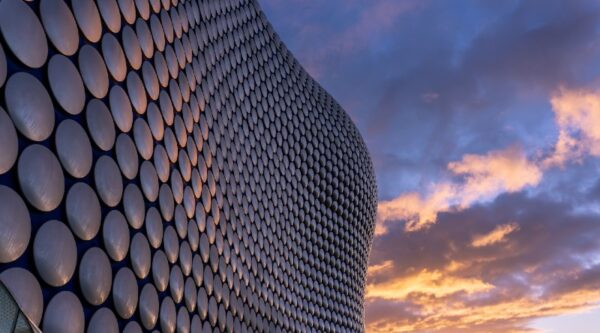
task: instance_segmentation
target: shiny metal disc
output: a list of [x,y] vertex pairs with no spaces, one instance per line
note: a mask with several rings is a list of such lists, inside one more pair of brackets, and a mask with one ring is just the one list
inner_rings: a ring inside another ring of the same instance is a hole
[[169,281],[169,264],[166,256],[164,252],[158,249],[153,256],[152,265],[152,272],[154,284],[157,288],[159,292],[164,292],[167,288]]
[[191,250],[194,252],[198,249],[199,241],[199,232],[196,224],[194,220],[190,220],[188,223],[188,230],[187,235]]
[[85,319],[82,304],[76,295],[70,291],[61,291],[52,298],[48,304],[45,312],[42,327],[44,333],[83,333],[85,328]]
[[118,0],[118,3],[122,14],[125,21],[129,24],[133,24],[135,20],[136,15],[136,11],[135,6],[133,0]]
[[135,30],[143,52],[145,57],[151,59],[154,54],[154,44],[152,40],[152,34],[148,25],[142,18],[138,18],[135,23]]
[[121,133],[118,137],[116,143],[116,155],[118,164],[124,176],[130,180],[135,178],[138,174],[139,164],[136,147],[133,141],[129,135],[125,133]]
[[75,54],[79,46],[79,38],[77,25],[72,13],[67,4],[62,0],[45,0],[40,3],[40,14],[43,25],[50,40],[59,52],[67,56]]
[[162,222],[159,211],[154,207],[150,207],[147,212],[145,220],[146,234],[148,238],[150,245],[155,249],[159,248],[162,243],[163,233],[163,229]]
[[182,241],[180,247],[179,256],[179,260],[180,266],[182,271],[185,276],[189,276],[191,272],[192,268],[192,253],[189,245],[187,241]]
[[143,20],[147,20],[149,18],[150,12],[150,8],[147,0],[135,0],[135,2],[138,12],[140,16]]
[[34,68],[39,68],[46,62],[48,51],[48,47],[44,30],[38,18],[32,9],[24,2],[20,0],[3,0],[0,4],[0,31],[5,41],[10,49],[20,61],[29,67]]
[[145,196],[149,201],[154,202],[158,198],[159,188],[158,178],[156,170],[151,162],[147,161],[144,161],[141,166],[140,171],[140,178],[142,190]]
[[174,202],[172,193],[169,186],[166,184],[162,184],[160,188],[159,197],[159,206],[163,217],[165,221],[171,221],[173,217],[174,211]]
[[[194,314],[192,318],[191,323],[190,332],[193,333],[202,333],[202,322],[197,314]],[[234,330],[233,332],[238,332]]]
[[182,272],[178,265],[173,265],[171,269],[169,281],[170,292],[171,296],[176,303],[180,303],[183,297],[184,279]]
[[194,312],[196,306],[197,296],[197,289],[193,278],[192,277],[188,277],[185,282],[184,292],[185,304],[188,310],[192,313]]
[[51,211],[58,207],[63,198],[65,185],[63,172],[57,159],[51,151],[47,148],[37,144],[29,146],[22,152],[18,162],[18,175],[20,187],[26,198],[33,206],[42,211],[47,212]]
[[175,230],[170,224],[165,228],[163,242],[165,252],[170,263],[173,264],[177,261],[179,248],[179,244],[177,235]]
[[190,320],[188,311],[183,307],[181,307],[178,312],[177,316],[177,320],[176,324],[178,333],[189,333],[190,331]]
[[122,318],[127,319],[133,315],[137,307],[138,301],[138,285],[134,274],[128,267],[122,267],[117,273],[114,279],[112,295],[116,311]]
[[106,216],[103,225],[103,235],[104,245],[110,257],[115,261],[122,261],[126,256],[128,252],[130,243],[129,231],[126,219],[120,211],[116,210],[111,210]]
[[[86,43],[79,51],[78,60],[79,67],[83,81],[89,92],[96,98],[103,98],[108,93],[109,85],[109,81],[107,69],[103,60],[99,52],[93,47]],[[82,2],[87,2],[92,0],[82,0]],[[79,0],[74,2],[79,2]]]
[[140,303],[139,310],[141,321],[144,327],[149,330],[154,328],[158,320],[159,306],[159,300],[157,292],[155,287],[151,283],[147,283],[142,289],[139,302]]
[[112,270],[109,259],[102,249],[94,247],[86,251],[81,260],[79,268],[79,282],[83,295],[88,302],[93,305],[99,305],[105,302],[110,293],[112,282]]
[[160,325],[162,333],[174,333],[176,326],[176,308],[174,303],[172,299],[168,296],[162,300],[160,311]]
[[5,173],[11,169],[17,160],[18,150],[18,139],[16,131],[12,121],[6,112],[0,106],[0,174]]
[[203,281],[204,267],[204,265],[201,257],[196,252],[193,257],[192,266],[192,276],[197,286],[201,286]]
[[145,87],[148,94],[152,100],[157,100],[159,96],[160,88],[157,75],[152,64],[148,61],[144,61],[142,68],[142,74]]
[[130,321],[125,327],[123,331],[123,333],[143,333],[142,330],[142,329],[139,324],[135,321]]
[[34,241],[33,252],[35,265],[40,276],[50,285],[56,287],[63,286],[70,280],[74,273],[77,263],[77,250],[75,240],[71,232],[65,224],[56,220],[51,220],[44,223],[38,230]]
[[127,60],[133,69],[137,70],[141,67],[142,63],[142,54],[141,47],[137,38],[136,34],[130,26],[125,26],[122,31],[122,42]]
[[105,33],[102,39],[102,53],[108,70],[113,78],[117,81],[121,82],[125,79],[127,71],[127,65],[124,52],[118,40],[114,36],[113,34]]
[[6,263],[11,262],[19,258],[24,252],[28,246],[31,234],[31,221],[28,209],[20,196],[12,189],[4,185],[0,185],[0,220],[0,263]]
[[118,33],[121,28],[121,18],[118,5],[116,0],[97,0],[97,5],[102,18],[106,25],[109,30],[114,33]]
[[110,104],[110,108],[115,122],[117,126],[122,132],[126,133],[130,131],[132,127],[133,123],[133,114],[131,105],[128,97],[125,91],[120,86],[116,85],[111,88],[109,100]]
[[86,183],[81,182],[73,184],[67,194],[66,203],[67,219],[70,226],[76,236],[83,240],[89,240],[95,237],[100,228],[101,220],[101,207],[97,196],[93,189]]
[[137,118],[134,124],[134,139],[136,144],[137,150],[140,154],[140,155],[144,160],[148,160],[152,158],[154,145],[150,129],[146,121],[141,118]]
[[93,0],[72,0],[71,3],[76,20],[83,34],[90,42],[95,43],[99,41],[102,33],[102,26],[99,12]]
[[92,316],[88,325],[87,333],[119,333],[119,328],[116,316],[109,308],[104,307],[97,310]]
[[93,98],[88,104],[86,110],[86,120],[89,132],[93,140],[100,149],[106,151],[110,150],[114,145],[116,134],[115,128],[112,117],[108,108],[102,101]]
[[199,315],[202,320],[206,320],[208,313],[208,304],[209,302],[207,293],[203,286],[198,288],[197,303],[197,310]]
[[157,171],[157,175],[161,182],[167,182],[169,178],[170,168],[170,164],[167,153],[163,146],[159,144],[157,144],[154,150],[154,154],[153,161]]
[[22,311],[25,313],[34,324],[39,325],[41,320],[44,306],[42,290],[38,281],[34,275],[28,270],[18,267],[12,267],[14,268],[9,268],[0,273],[0,280],[12,295]]
[[92,149],[90,141],[85,131],[80,124],[70,119],[66,119],[61,122],[57,129],[55,137],[56,150],[59,158],[65,170],[75,178],[82,178],[88,175],[92,166]]
[[145,205],[143,197],[141,192],[138,187],[133,182],[127,185],[125,190],[123,199],[123,203],[125,214],[128,220],[131,227],[135,229],[140,229],[143,225],[144,221],[145,209]]
[[120,171],[115,161],[107,155],[102,155],[96,162],[94,173],[94,177],[97,191],[100,197],[105,204],[110,207],[115,207],[121,200],[123,192],[123,184]]
[[131,244],[130,255],[133,269],[135,273],[139,279],[143,279],[147,276],[150,271],[151,259],[151,254],[150,247],[146,238],[142,233],[138,233],[134,235]]
[[80,114],[85,105],[85,92],[82,79],[75,65],[67,58],[61,55],[55,55],[50,60],[48,66],[48,78],[52,92],[61,107],[70,114],[75,115]]
[[[54,127],[55,117],[52,102],[48,93],[39,80],[30,74],[22,72],[11,75],[6,84],[5,91],[5,99],[7,110],[13,121],[17,129],[26,137],[34,141],[42,141],[48,138],[52,132]],[[3,3],[12,2],[12,0]]]
[[151,102],[148,106],[147,115],[148,123],[150,127],[154,139],[158,141],[162,140],[164,133],[164,122],[161,114],[158,108],[155,103]]
[[139,114],[143,114],[146,112],[147,104],[147,99],[145,90],[142,81],[137,73],[131,70],[127,76],[126,84],[128,93],[132,104],[135,110]]

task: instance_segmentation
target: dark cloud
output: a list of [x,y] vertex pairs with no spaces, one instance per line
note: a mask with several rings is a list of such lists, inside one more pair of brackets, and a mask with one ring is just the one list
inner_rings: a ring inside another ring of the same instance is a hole
[[[410,323],[418,323],[431,330],[441,323],[445,323],[443,332],[454,332],[446,328],[469,323],[467,331],[481,331],[483,326],[468,321],[468,315],[430,319],[432,314],[423,313],[425,307],[443,307],[459,303],[461,308],[488,315],[487,309],[505,310],[489,318],[479,318],[491,332],[502,332],[509,328],[521,333],[532,318],[580,309],[595,301],[600,287],[600,215],[589,213],[577,213],[575,208],[569,204],[555,201],[544,196],[532,197],[524,193],[501,195],[492,203],[476,205],[464,211],[440,214],[438,222],[425,230],[407,233],[401,226],[395,225],[384,235],[375,239],[371,255],[371,265],[394,263],[386,269],[371,275],[368,284],[373,289],[390,288],[391,282],[406,279],[420,286],[413,294],[400,293],[399,298],[372,297],[373,306],[368,306],[367,321],[372,325],[406,320],[405,327]],[[487,246],[473,247],[475,237],[491,233],[496,227],[514,222],[519,227],[498,241]],[[521,307],[534,308],[545,304],[547,309],[520,316],[504,307]],[[432,280],[433,286],[421,283],[429,277],[419,272],[441,272],[441,277]],[[469,293],[469,282],[475,290],[480,284],[489,286],[479,292]],[[377,309],[386,309],[380,315]]]
[[[600,70],[596,60],[600,55],[598,20],[600,16],[600,3],[592,1],[551,1],[453,2],[421,1],[385,21],[374,18],[366,28],[374,32],[369,39],[354,38],[347,32],[364,25],[361,13],[377,12],[372,9],[388,1],[334,1],[318,2],[265,0],[263,6],[284,40],[305,66],[309,68],[350,113],[363,133],[375,160],[385,160],[389,154],[414,161],[417,166],[408,166],[404,169],[379,168],[377,172],[383,198],[396,195],[404,188],[389,185],[403,171],[425,174],[424,183],[440,175],[431,166],[458,159],[466,152],[479,153],[524,141],[527,146],[553,135],[553,116],[548,101],[549,93],[561,84],[577,85],[589,82]],[[356,44],[351,48],[345,48],[348,38]]]

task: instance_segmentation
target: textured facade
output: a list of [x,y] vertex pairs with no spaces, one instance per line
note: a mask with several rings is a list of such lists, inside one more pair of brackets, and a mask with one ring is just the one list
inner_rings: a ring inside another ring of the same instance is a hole
[[[307,74],[279,40],[256,2],[241,0],[209,1],[154,0],[35,0],[0,0],[0,282],[0,328],[12,319],[25,332],[23,314],[46,333],[93,332],[354,332],[363,330],[363,298],[368,252],[374,227],[375,189],[372,164],[360,134],[340,106]],[[12,296],[20,308],[10,306]]]

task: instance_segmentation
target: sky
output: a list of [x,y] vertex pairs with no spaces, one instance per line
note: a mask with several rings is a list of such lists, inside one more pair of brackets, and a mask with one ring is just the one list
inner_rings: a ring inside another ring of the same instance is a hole
[[365,307],[366,332],[495,332],[594,333],[600,328],[600,91],[600,1],[563,0],[498,1],[370,0],[259,0],[260,5],[286,45],[308,71],[342,105],[355,122],[369,148],[375,168],[379,194],[377,225],[369,260]]

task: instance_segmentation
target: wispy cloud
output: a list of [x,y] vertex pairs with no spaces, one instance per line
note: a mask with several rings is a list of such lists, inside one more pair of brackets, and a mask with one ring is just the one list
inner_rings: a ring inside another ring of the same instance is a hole
[[551,103],[555,114],[555,118],[559,133],[557,141],[551,155],[544,160],[544,166],[548,167],[557,166],[564,167],[565,163],[581,162],[581,159],[589,155],[594,156],[600,156],[600,90],[582,89],[570,89],[563,87],[551,98]]
[[500,193],[519,191],[528,186],[536,186],[542,178],[542,172],[538,166],[529,161],[523,150],[516,146],[512,146],[502,150],[492,151],[482,155],[466,154],[461,160],[449,163],[447,168],[451,175],[450,179],[432,185],[428,193],[424,197],[418,192],[410,192],[388,201],[380,202],[378,209],[378,222],[376,234],[380,235],[386,232],[386,224],[395,221],[405,221],[407,231],[416,231],[430,224],[435,223],[439,212],[455,211],[467,208],[474,203],[492,199]]
[[598,256],[600,241],[595,237],[600,231],[596,215],[578,215],[572,212],[572,206],[545,198],[531,198],[521,192],[501,195],[490,203],[470,207],[458,212],[441,214],[437,223],[417,232],[407,232],[399,225],[391,225],[388,233],[375,239],[372,256],[373,265],[384,267],[370,272],[367,287],[367,332],[533,332],[528,325],[532,319],[587,310],[598,305],[600,301],[600,265],[591,259]]
[[471,245],[474,247],[482,247],[492,245],[501,242],[505,241],[507,236],[514,231],[518,230],[518,224],[513,222],[514,223],[510,223],[496,226],[490,233],[475,236]]

